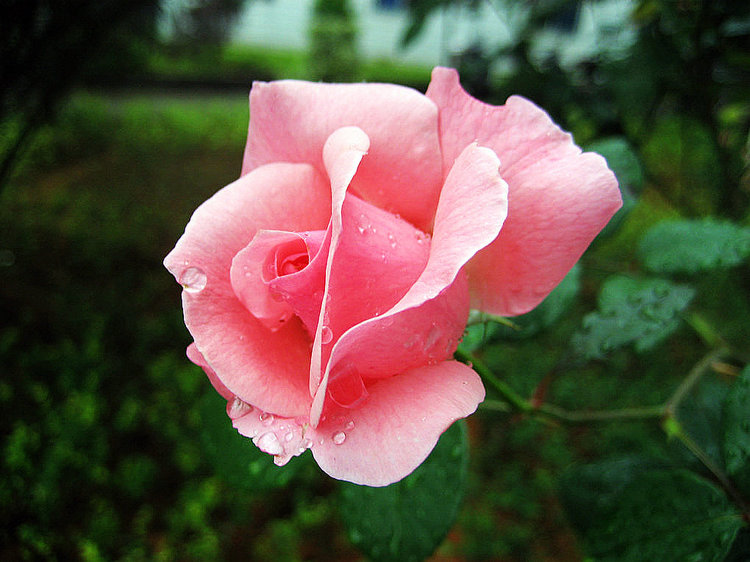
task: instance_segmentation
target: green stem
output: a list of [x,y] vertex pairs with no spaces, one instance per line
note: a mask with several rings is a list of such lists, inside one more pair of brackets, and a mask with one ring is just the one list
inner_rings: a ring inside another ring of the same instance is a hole
[[459,348],[455,354],[458,359],[472,366],[475,371],[487,382],[492,385],[499,394],[503,400],[516,410],[522,412],[530,412],[534,410],[533,406],[507,384],[498,378],[486,364],[469,353]]
[[708,372],[712,364],[720,359],[727,354],[727,348],[720,348],[712,351],[702,358],[691,370],[688,375],[680,384],[664,406],[666,415],[670,416],[674,416],[678,406],[704,374]]
[[701,447],[683,430],[682,426],[675,417],[671,417],[665,419],[664,428],[668,435],[673,436],[680,440],[687,449],[709,470],[738,506],[742,509],[743,513],[748,513],[748,507],[745,500],[725,473]]
[[535,412],[560,421],[570,423],[605,422],[611,421],[636,420],[655,418],[662,418],[665,414],[665,410],[663,405],[607,410],[581,411],[571,411],[549,404],[543,404],[534,410]]
[[719,333],[709,321],[704,317],[696,312],[693,312],[684,316],[686,323],[690,326],[709,348],[719,348],[726,347],[726,344]]

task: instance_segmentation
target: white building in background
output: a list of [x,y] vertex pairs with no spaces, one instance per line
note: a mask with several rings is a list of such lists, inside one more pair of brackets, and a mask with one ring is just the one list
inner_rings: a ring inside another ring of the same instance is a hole
[[[478,14],[464,8],[451,7],[435,13],[428,21],[419,36],[406,48],[400,48],[400,42],[409,24],[407,11],[402,6],[404,1],[350,0],[356,15],[359,48],[362,55],[368,58],[387,58],[428,65],[445,64],[452,52],[456,52],[480,38],[491,41],[495,44],[510,41],[512,32],[501,20],[488,3]],[[307,31],[315,0],[253,0],[247,4],[233,34],[234,42],[288,48],[306,49],[308,35]]]
[[[350,0],[357,17],[359,52],[366,58],[385,58],[428,65],[448,64],[452,55],[478,43],[487,48],[512,43],[527,17],[526,2],[514,0],[485,0],[476,11],[464,7],[450,6],[434,12],[417,38],[405,49],[399,45],[409,23],[408,14],[404,6],[407,0]],[[535,53],[541,58],[554,51],[564,64],[572,64],[593,53],[608,52],[615,55],[633,42],[635,31],[628,21],[635,0],[602,0],[590,3],[582,2],[575,27],[571,32],[561,32],[559,28],[541,31],[535,43]],[[308,29],[314,0],[248,0],[234,27],[231,40],[238,43],[289,49],[307,49]],[[164,11],[178,10],[192,0],[163,0]]]

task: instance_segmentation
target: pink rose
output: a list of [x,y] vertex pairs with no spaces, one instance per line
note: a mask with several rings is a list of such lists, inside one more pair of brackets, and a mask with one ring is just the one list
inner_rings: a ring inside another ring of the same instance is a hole
[[601,156],[582,152],[538,107],[521,97],[511,97],[504,106],[492,107],[473,99],[461,87],[454,69],[436,68],[426,95],[401,86],[377,84],[327,84],[286,81],[254,84],[250,96],[250,124],[241,177],[198,207],[165,265],[184,288],[182,298],[186,325],[194,339],[187,356],[205,370],[214,386],[226,399],[233,426],[281,465],[309,448],[320,467],[332,477],[374,486],[386,485],[405,477],[424,460],[449,424],[472,413],[485,396],[481,380],[471,368],[452,359],[472,307],[497,315],[516,315],[532,309],[554,288],[621,204],[616,179]]

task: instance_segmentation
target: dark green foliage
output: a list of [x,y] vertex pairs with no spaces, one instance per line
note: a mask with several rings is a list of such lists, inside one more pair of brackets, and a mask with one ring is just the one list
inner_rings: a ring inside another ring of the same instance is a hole
[[310,461],[309,453],[300,458],[294,458],[286,465],[280,468],[275,465],[271,456],[260,451],[250,439],[239,434],[226,414],[226,401],[217,393],[209,391],[200,401],[201,435],[204,448],[217,474],[233,486],[250,490],[262,491],[289,484],[302,465]]
[[[649,461],[631,461],[626,472],[612,472],[612,466],[587,467],[586,471],[570,474],[564,484],[575,488],[600,486],[604,488],[604,498],[597,494],[583,495],[566,494],[568,510],[578,513],[586,513],[585,519],[580,518],[576,521],[585,537],[591,554],[598,560],[623,562],[649,560],[677,561],[690,560],[723,561],[743,523],[740,513],[720,489],[708,481],[684,470],[666,469],[643,469],[642,465]],[[619,462],[620,468],[627,466]]]
[[632,344],[637,351],[642,352],[654,347],[678,328],[680,321],[679,315],[690,303],[694,295],[694,290],[690,287],[658,279],[636,279],[623,276],[612,276],[602,287],[599,297],[599,311],[587,315],[583,320],[583,328],[574,336],[572,343],[575,353],[581,357],[588,359],[602,358],[609,352],[621,347]]
[[349,0],[316,0],[313,10],[309,33],[310,41],[309,55],[310,59],[310,71],[312,79],[329,82],[350,82],[356,80],[359,74],[359,59],[356,41],[357,31],[354,15],[349,4]]
[[245,0],[196,0],[177,12],[172,18],[175,33],[174,42],[191,51],[198,52],[203,49],[217,48],[223,45],[229,36],[229,32]]
[[745,367],[732,386],[726,398],[723,410],[723,438],[720,444],[722,449],[728,475],[734,479],[738,487],[746,496],[750,496],[750,367]]
[[642,238],[638,250],[639,257],[647,269],[660,274],[673,274],[677,273],[694,274],[698,272],[716,268],[735,266],[750,256],[750,228],[740,226],[731,222],[706,218],[698,220],[679,220],[660,223],[650,229]]
[[352,542],[373,560],[389,560],[420,561],[429,556],[440,543],[453,525],[464,495],[468,471],[468,443],[465,422],[457,422],[445,432],[427,460],[410,475],[401,481],[382,488],[375,488],[342,483],[340,494],[341,514]]
[[0,77],[0,153],[0,190],[6,181],[17,158],[38,129],[55,115],[59,105],[72,88],[84,79],[94,82],[126,75],[145,63],[149,43],[153,40],[158,2],[154,0],[123,2],[116,0],[74,0],[69,2],[10,0],[0,4]]

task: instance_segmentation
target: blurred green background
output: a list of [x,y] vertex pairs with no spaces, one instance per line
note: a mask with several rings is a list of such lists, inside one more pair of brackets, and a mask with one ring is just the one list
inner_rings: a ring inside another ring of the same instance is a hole
[[[247,95],[251,81],[290,78],[395,82],[425,90],[431,65],[404,59],[368,56],[358,48],[364,2],[324,1],[301,3],[312,14],[305,29],[307,50],[231,42],[230,29],[248,3],[237,0],[203,0],[177,11],[153,1],[8,1],[0,8],[0,322],[0,559],[167,560],[350,560],[362,558],[349,541],[336,506],[338,488],[305,455],[279,470],[249,442],[226,432],[222,443],[206,427],[224,423],[222,405],[199,370],[183,354],[190,340],[182,320],[178,286],[161,265],[196,206],[239,174],[248,118]],[[608,274],[637,272],[635,244],[646,229],[664,218],[714,216],[749,225],[750,11],[746,2],[646,0],[626,2],[628,16],[596,38],[595,48],[571,59],[561,50],[540,48],[551,38],[565,46],[594,2],[540,1],[521,9],[514,2],[415,0],[408,2],[371,2],[401,14],[399,34],[406,52],[435,17],[458,13],[470,19],[489,6],[498,16],[497,27],[512,26],[512,38],[499,45],[478,38],[458,51],[443,52],[441,62],[459,67],[464,85],[481,99],[501,104],[509,94],[523,94],[543,107],[584,146],[603,152],[618,173],[627,207],[584,258],[579,271],[580,294],[552,326],[541,325],[529,334],[482,335],[479,353],[494,371],[524,396],[539,395],[572,409],[657,404],[706,351],[706,328],[744,353],[750,352],[750,269],[747,264],[703,276],[694,317],[656,350],[640,354],[624,353],[558,375],[553,369]],[[666,445],[657,425],[637,422],[571,427],[487,409],[469,420],[471,459],[468,494],[455,525],[435,554],[433,560],[580,560],[584,556],[558,501],[557,478],[574,462],[604,458],[611,454],[662,450]],[[171,33],[164,35],[165,14],[172,16]],[[626,26],[631,34],[623,47],[621,35]]]

